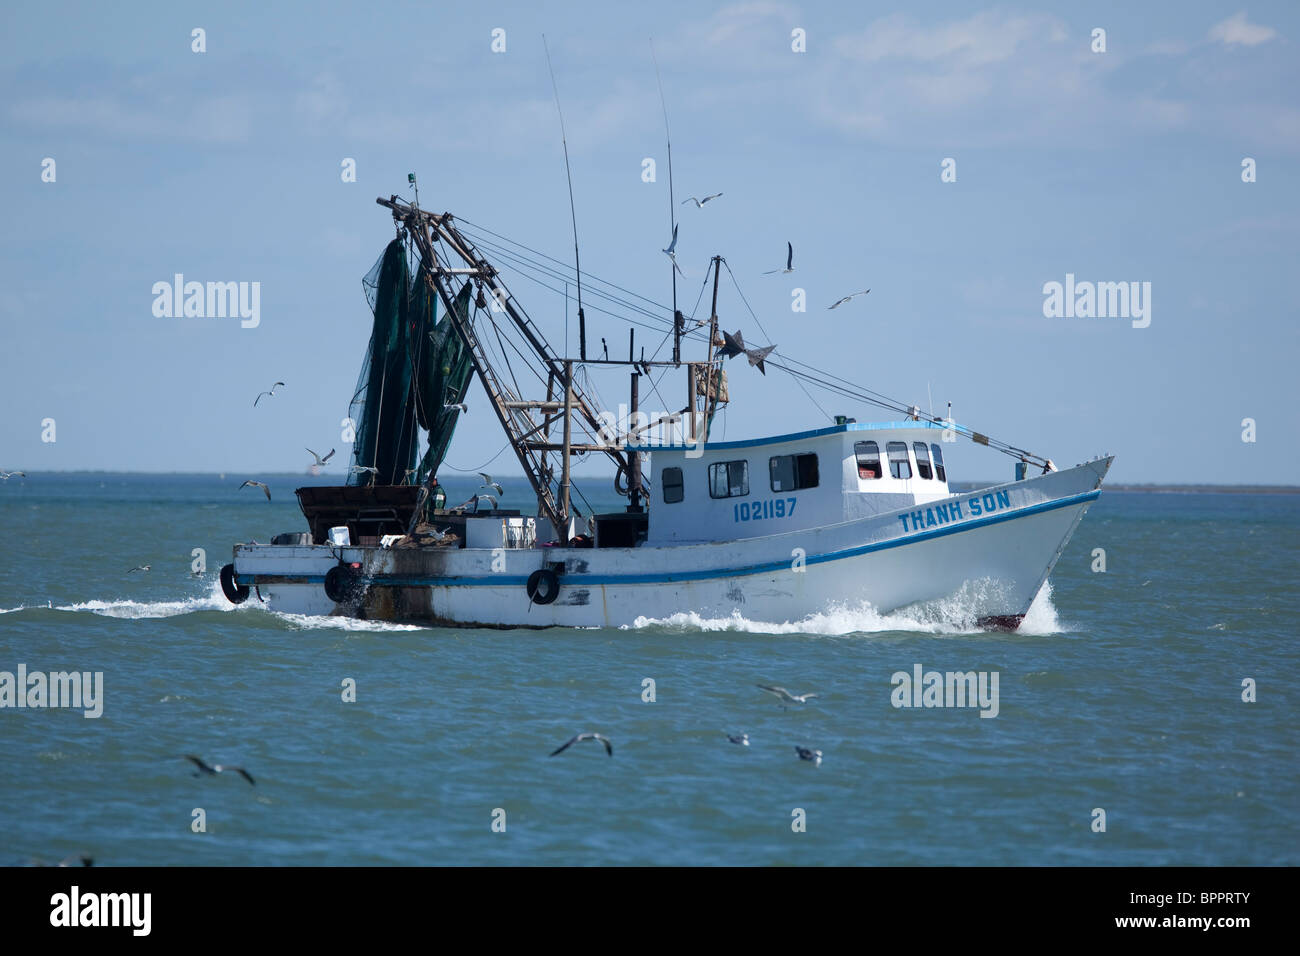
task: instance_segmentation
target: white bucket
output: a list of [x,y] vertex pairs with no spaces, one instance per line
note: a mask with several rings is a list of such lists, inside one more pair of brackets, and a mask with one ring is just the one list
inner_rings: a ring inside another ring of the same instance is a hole
[[328,538],[330,544],[335,546],[346,547],[350,546],[350,534],[347,526],[337,526],[329,529]]

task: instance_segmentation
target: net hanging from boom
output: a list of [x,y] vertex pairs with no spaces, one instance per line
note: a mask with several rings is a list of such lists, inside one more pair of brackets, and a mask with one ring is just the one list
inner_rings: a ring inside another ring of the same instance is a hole
[[[460,413],[454,406],[463,401],[473,369],[469,359],[447,316],[438,321],[436,301],[425,282],[413,281],[404,242],[394,238],[362,281],[373,316],[372,334],[348,414],[355,428],[350,484],[379,486],[421,483],[441,465]],[[456,298],[456,307],[463,316],[472,290],[467,282]],[[428,433],[428,446],[423,456],[419,456],[419,429]]]

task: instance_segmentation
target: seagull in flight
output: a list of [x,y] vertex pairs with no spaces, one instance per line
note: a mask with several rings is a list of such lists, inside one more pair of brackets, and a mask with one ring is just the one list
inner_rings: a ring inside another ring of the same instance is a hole
[[662,250],[671,260],[676,271],[684,277],[686,277],[678,265],[675,256],[675,249],[677,242],[679,225],[674,225],[672,239],[668,247]]
[[832,310],[843,304],[847,303],[857,296],[867,294],[872,290],[868,289],[863,291],[854,293],[848,296],[843,297],[827,308]]
[[352,465],[350,469],[353,473],[369,473],[377,475],[378,471],[377,467],[370,466]]
[[150,565],[145,565],[132,568],[126,573],[141,572],[148,572],[152,569]]
[[198,777],[200,773],[208,775],[214,775],[229,771],[238,773],[246,779],[251,785],[255,785],[254,779],[243,767],[229,766],[218,764],[209,765],[197,755],[178,755],[192,763],[198,768],[194,776]]
[[461,402],[463,403],[444,404],[444,410],[448,410],[455,409],[464,414],[468,414],[468,407],[467,403]]
[[782,703],[784,710],[789,708],[785,706],[790,703],[803,704],[810,699],[818,697],[817,693],[792,694],[783,687],[763,685],[755,685],[760,689],[772,694],[778,698]]
[[749,738],[747,733],[742,733],[737,735],[728,734],[727,737],[730,743],[748,747],[750,745]]
[[271,501],[271,494],[269,488],[269,486],[261,482],[253,480],[247,480],[238,487],[241,489],[249,486],[260,487],[264,492],[268,501]]
[[0,480],[7,480],[13,477],[26,477],[25,472],[20,471],[8,472],[0,471]]
[[694,202],[697,209],[711,200],[719,197],[724,194],[720,193],[709,195],[701,199],[697,199],[696,197],[689,197],[680,204],[684,205],[688,202]]
[[315,460],[312,467],[320,467],[325,465],[335,455],[335,449],[331,449],[330,452],[323,457],[313,451],[309,448],[305,448],[312,455]]
[[262,396],[274,396],[276,387],[286,386],[284,382],[275,382],[270,390],[259,393],[254,403],[255,407],[256,407]]
[[489,500],[492,504],[493,508],[497,508],[497,499],[491,495],[480,495],[476,494],[453,510],[462,510],[472,505],[477,514],[479,501],[484,499]]
[[793,252],[792,243],[787,242],[788,249],[787,262],[784,270],[770,270],[763,273],[765,275],[778,273],[787,274],[794,271],[792,266],[793,256]]
[[813,762],[815,766],[820,766],[823,754],[821,750],[817,749],[815,750],[796,745],[795,748],[798,755],[802,760]]
[[594,739],[599,741],[603,744],[608,755],[612,757],[613,753],[613,749],[611,741],[603,735],[598,733],[581,733],[571,738],[558,748],[552,752],[549,756],[555,756],[562,752],[577,742]]
[[484,488],[492,488],[498,496],[503,494],[503,489],[501,485],[493,480],[491,475],[479,472],[479,477],[483,479],[484,484],[479,487]]

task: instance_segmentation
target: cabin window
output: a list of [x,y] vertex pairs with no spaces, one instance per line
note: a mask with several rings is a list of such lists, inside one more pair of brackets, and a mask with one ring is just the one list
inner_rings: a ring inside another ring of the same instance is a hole
[[889,465],[892,477],[899,479],[911,479],[912,472],[906,442],[890,442],[887,446]]
[[926,443],[922,442],[914,442],[913,446],[916,460],[918,476],[922,479],[929,480],[932,478],[933,474],[931,467],[930,458]]
[[937,480],[946,482],[946,472],[941,451],[940,444],[932,443],[930,447],[932,452],[933,460],[935,468]]
[[877,479],[882,477],[882,470],[880,462],[880,454],[878,444],[874,441],[855,442],[854,448],[859,479]]
[[773,456],[769,462],[771,490],[777,492],[790,491],[817,487],[819,482],[818,459],[816,454]]
[[677,503],[683,500],[684,495],[682,469],[676,467],[664,468],[661,477],[661,482],[663,493],[663,499],[665,503]]
[[711,463],[708,468],[710,496],[714,499],[749,495],[747,460],[737,461]]

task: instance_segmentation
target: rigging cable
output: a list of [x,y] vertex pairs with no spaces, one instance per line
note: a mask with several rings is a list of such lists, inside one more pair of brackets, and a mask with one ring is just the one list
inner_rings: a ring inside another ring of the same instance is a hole
[[543,41],[561,127],[572,220],[574,239],[574,261],[577,280],[577,312],[579,323],[579,335],[580,357],[584,362],[586,358],[585,319],[582,304],[582,291],[578,241],[576,222],[576,210],[574,202],[571,172],[567,147],[567,137],[554,73],[545,34],[542,34]]

